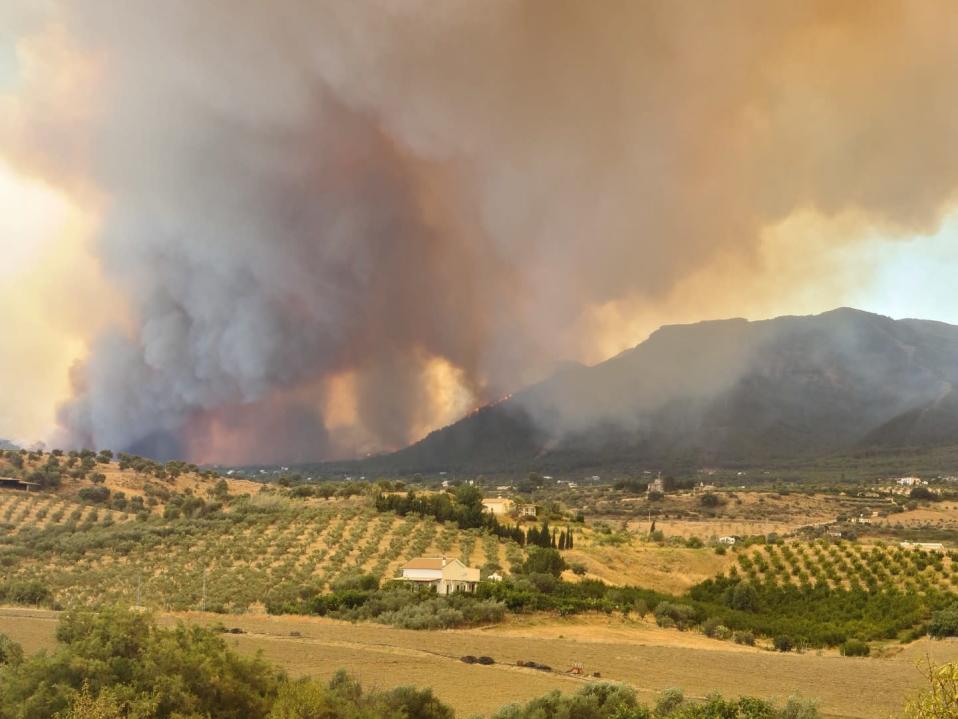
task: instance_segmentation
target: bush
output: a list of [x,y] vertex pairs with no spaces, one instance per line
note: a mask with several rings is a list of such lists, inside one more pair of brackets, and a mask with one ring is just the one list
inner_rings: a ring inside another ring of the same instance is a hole
[[656,606],[654,613],[657,624],[665,627],[674,626],[684,630],[695,624],[696,612],[692,606],[676,603],[663,601]]
[[715,628],[714,638],[724,641],[726,641],[732,638],[733,634],[732,630],[727,627],[723,625],[720,625]]
[[923,669],[923,673],[928,683],[928,687],[906,705],[904,715],[905,719],[950,719],[955,716],[955,708],[958,704],[958,663],[952,663],[939,666],[935,666],[929,661]]
[[710,617],[702,624],[701,629],[703,634],[708,637],[713,638],[715,637],[716,631],[722,624],[720,619],[715,617]]
[[33,605],[48,604],[52,598],[52,594],[47,586],[36,580],[12,580],[0,583],[0,600],[16,604],[26,604]]
[[528,574],[541,573],[554,575],[553,576],[558,578],[567,566],[559,551],[551,548],[531,547],[527,558],[522,566],[524,572]]
[[225,719],[265,718],[281,682],[281,674],[258,658],[244,658],[233,653],[214,630],[181,624],[171,629],[158,628],[149,615],[114,608],[96,613],[78,611],[63,614],[56,633],[59,646],[53,653],[38,655],[0,671],[0,716],[22,719],[44,719],[68,710],[75,695],[87,681],[96,688],[120,687],[131,716],[214,716]]
[[855,639],[849,639],[840,646],[840,652],[842,656],[857,657],[866,657],[870,655],[870,646],[868,643]]
[[935,638],[939,638],[958,636],[958,601],[939,611],[933,613],[928,626],[928,631],[929,635]]
[[109,498],[111,493],[109,489],[103,486],[98,485],[93,487],[86,487],[81,489],[78,493],[79,499],[86,502],[95,503],[105,503]]
[[10,639],[5,634],[0,634],[0,666],[7,664],[19,664],[23,659],[24,655],[22,647],[17,643]]
[[744,581],[739,583],[729,592],[727,604],[730,608],[741,611],[748,611],[753,612],[758,609],[758,594],[755,588],[749,583]]
[[331,589],[335,592],[341,592],[353,590],[365,591],[378,590],[380,585],[378,578],[371,574],[350,574],[340,578],[331,584]]
[[785,705],[778,714],[778,719],[819,719],[820,715],[814,702],[810,700],[805,700],[798,697],[792,696],[787,701]]
[[721,506],[722,502],[721,498],[717,495],[712,493],[707,493],[700,496],[700,504],[704,507],[713,508]]
[[753,632],[746,630],[741,631],[734,632],[734,641],[738,644],[750,646],[754,646],[756,641]]
[[673,713],[685,703],[685,699],[683,691],[677,688],[669,688],[662,692],[656,702],[654,713],[655,717],[667,717]]
[[794,647],[794,642],[792,638],[787,635],[778,635],[773,640],[773,645],[776,650],[783,653],[791,651]]

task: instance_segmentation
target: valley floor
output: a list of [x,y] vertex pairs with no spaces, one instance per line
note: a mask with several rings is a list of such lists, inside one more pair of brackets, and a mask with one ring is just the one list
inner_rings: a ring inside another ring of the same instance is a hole
[[[917,666],[927,655],[936,661],[958,661],[958,641],[918,641],[885,659],[854,659],[826,653],[782,654],[711,640],[699,634],[660,629],[651,624],[605,617],[526,618],[483,629],[417,632],[370,624],[351,624],[314,617],[283,617],[189,613],[161,615],[160,622],[171,623],[179,619],[201,623],[220,623],[247,633],[225,635],[229,644],[245,654],[261,651],[265,657],[295,675],[329,676],[342,667],[358,677],[369,687],[389,687],[406,684],[430,687],[462,717],[491,712],[506,703],[523,701],[551,690],[572,691],[588,680],[563,673],[579,662],[586,673],[599,672],[603,680],[622,681],[634,686],[648,702],[664,688],[681,687],[691,696],[703,696],[716,690],[726,695],[747,694],[782,700],[793,694],[817,700],[825,716],[864,719],[897,714],[907,696],[923,684]],[[53,647],[57,612],[17,608],[0,608],[0,630],[31,651]],[[463,664],[461,655],[491,655],[497,663],[491,666]],[[547,673],[515,666],[518,659],[550,665],[555,672]]]

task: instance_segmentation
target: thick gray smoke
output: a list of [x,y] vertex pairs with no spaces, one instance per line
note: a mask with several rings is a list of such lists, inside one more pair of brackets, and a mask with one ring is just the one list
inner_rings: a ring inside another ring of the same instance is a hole
[[246,459],[304,459],[357,449],[329,444],[322,413],[327,377],[355,372],[358,422],[374,447],[398,447],[429,419],[430,389],[422,368],[436,356],[459,368],[477,399],[495,398],[560,357],[575,357],[589,339],[586,309],[623,297],[655,300],[717,255],[754,249],[761,228],[805,207],[834,213],[850,207],[899,227],[931,229],[958,183],[955,12],[935,3],[735,3],[530,0],[193,2],[93,1],[53,4],[50,16],[75,50],[95,63],[97,82],[88,113],[50,112],[50,88],[26,97],[20,123],[4,138],[25,163],[67,183],[91,182],[107,199],[98,248],[108,272],[130,299],[131,325],[101,339],[77,374],[77,393],[61,416],[74,442],[203,457],[203,435],[225,432],[243,445]]

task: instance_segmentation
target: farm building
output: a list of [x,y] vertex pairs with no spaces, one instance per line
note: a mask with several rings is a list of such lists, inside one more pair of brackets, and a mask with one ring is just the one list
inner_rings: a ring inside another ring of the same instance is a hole
[[482,500],[483,511],[495,515],[505,515],[510,513],[514,507],[514,502],[507,498],[498,497],[496,498],[487,498]]
[[718,542],[721,544],[730,546],[736,544],[737,538],[733,536],[723,536],[718,539]]
[[898,485],[909,487],[913,487],[927,485],[927,481],[924,481],[918,477],[912,477],[903,477],[896,480]]
[[647,492],[650,494],[654,492],[665,493],[665,484],[663,479],[660,476],[648,483]]
[[16,478],[0,477],[0,489],[12,489],[24,491],[39,491],[40,485],[34,482],[24,481]]
[[414,582],[420,585],[429,585],[434,587],[438,594],[444,595],[460,592],[473,592],[480,580],[480,569],[469,567],[457,559],[450,559],[444,557],[420,557],[411,560],[402,567],[402,575],[398,581],[405,581]]
[[537,506],[533,504],[525,504],[519,506],[518,511],[519,516],[524,516],[537,517]]

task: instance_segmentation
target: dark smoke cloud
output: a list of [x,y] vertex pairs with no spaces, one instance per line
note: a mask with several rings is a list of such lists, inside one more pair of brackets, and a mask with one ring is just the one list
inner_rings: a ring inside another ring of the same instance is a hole
[[429,421],[431,387],[423,367],[436,356],[459,368],[477,399],[495,398],[564,356],[578,356],[590,339],[586,309],[624,298],[653,304],[679,281],[724,253],[754,251],[761,229],[805,208],[834,213],[849,209],[904,230],[934,228],[954,192],[958,175],[955,12],[953,4],[898,2],[735,3],[530,0],[418,2],[93,2],[54,4],[50,14],[74,47],[97,67],[90,113],[51,115],[42,77],[24,92],[17,123],[3,134],[22,162],[67,185],[88,181],[105,196],[107,206],[98,247],[107,270],[130,298],[131,325],[99,340],[81,370],[77,393],[61,415],[74,442],[120,448],[155,443],[187,453],[214,425],[234,434],[253,458],[287,454],[306,458],[357,449],[331,444],[322,428],[322,379],[350,370],[356,375],[358,421],[373,447],[401,446]]

